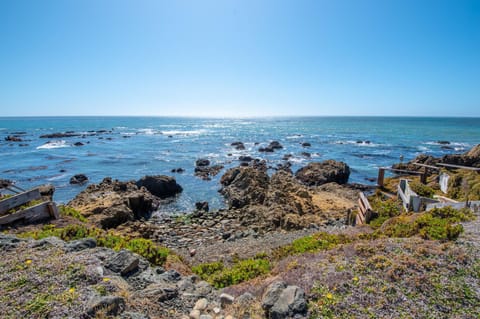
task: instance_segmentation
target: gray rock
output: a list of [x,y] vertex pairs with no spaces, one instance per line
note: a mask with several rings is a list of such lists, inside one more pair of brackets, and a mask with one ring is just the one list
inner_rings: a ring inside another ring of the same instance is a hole
[[22,241],[26,241],[24,239],[20,239],[14,236],[10,235],[6,235],[0,234],[0,250],[5,250],[15,249]]
[[202,311],[206,309],[208,305],[208,300],[205,298],[201,298],[195,303],[194,310],[197,310]]
[[267,289],[264,296],[262,303],[262,308],[267,311],[269,311],[273,306],[279,298],[282,292],[287,286],[286,282],[280,281],[279,282],[275,282],[270,285]]
[[139,258],[135,256],[132,252],[127,250],[123,249],[114,256],[114,257],[107,261],[105,267],[115,273],[120,273],[123,277],[134,271],[138,269],[139,263]]
[[238,297],[236,302],[241,305],[244,306],[249,304],[253,301],[255,300],[255,296],[248,292],[246,292]]
[[142,313],[132,312],[125,312],[121,314],[120,319],[149,319],[151,318],[147,315]]
[[163,280],[167,282],[177,282],[181,279],[181,275],[175,270],[169,270],[169,271],[162,273],[159,277]]
[[213,319],[213,317],[207,314],[202,314],[204,315],[201,315],[199,319]]
[[118,296],[106,296],[104,297],[96,297],[91,300],[88,304],[87,315],[94,317],[97,312],[101,311],[105,311],[107,315],[112,315],[116,316],[123,312],[125,308],[125,303],[124,299]]
[[66,243],[65,247],[68,252],[76,251],[80,251],[85,249],[94,248],[96,247],[96,240],[93,238],[85,238],[87,239],[82,239],[73,241]]
[[223,293],[218,297],[220,298],[220,302],[222,306],[222,307],[226,305],[232,304],[235,298],[229,294]]
[[30,246],[31,248],[50,247],[57,247],[62,248],[65,246],[65,242],[60,239],[56,237],[48,237],[46,238],[42,238],[44,239],[34,241]]
[[266,294],[262,303],[262,307],[265,311],[266,317],[273,319],[279,319],[301,315],[305,314],[307,310],[307,305],[304,291],[300,288],[296,286],[287,286],[285,282],[275,282],[267,288]]
[[178,294],[178,289],[174,286],[169,284],[161,283],[157,283],[149,286],[143,290],[137,291],[137,295],[142,298],[146,298],[154,300],[158,302],[162,302],[173,299],[177,298]]

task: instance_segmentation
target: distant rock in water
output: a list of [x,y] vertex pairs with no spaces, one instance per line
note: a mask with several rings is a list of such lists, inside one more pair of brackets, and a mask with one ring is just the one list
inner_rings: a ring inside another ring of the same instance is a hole
[[75,137],[79,136],[82,134],[75,133],[71,131],[63,133],[56,133],[41,135],[40,138],[58,138]]
[[278,149],[283,149],[283,146],[279,143],[281,142],[276,141],[272,141],[268,146],[264,147],[261,147],[257,150],[260,152],[273,152]]
[[199,167],[209,166],[210,165],[210,161],[207,159],[200,159],[196,160],[196,166]]
[[176,182],[175,178],[164,175],[158,175],[154,176],[145,176],[136,182],[136,184],[139,188],[143,186],[150,192],[154,195],[161,198],[165,198],[173,196],[183,191],[182,187]]
[[443,145],[447,145],[452,144],[448,141],[442,140],[438,141],[437,140],[437,144]]
[[243,142],[238,141],[236,142],[231,143],[231,146],[234,146],[236,150],[245,150],[245,147]]
[[5,141],[17,142],[21,142],[23,141],[20,137],[12,135],[8,135],[10,136],[5,137]]
[[308,142],[304,142],[300,145],[302,145],[302,147],[310,147],[311,145],[312,144]]
[[182,168],[175,168],[170,171],[173,173],[183,173],[185,170]]
[[85,144],[81,142],[77,142],[72,145],[77,146],[82,146]]
[[70,178],[70,184],[83,184],[87,182],[88,181],[88,177],[84,174],[77,174]]
[[298,170],[295,175],[297,179],[307,185],[312,186],[316,186],[331,182],[335,182],[339,184],[343,184],[347,183],[350,173],[350,168],[346,163],[342,162],[338,162],[334,160],[325,160],[327,161],[309,163],[308,165]]

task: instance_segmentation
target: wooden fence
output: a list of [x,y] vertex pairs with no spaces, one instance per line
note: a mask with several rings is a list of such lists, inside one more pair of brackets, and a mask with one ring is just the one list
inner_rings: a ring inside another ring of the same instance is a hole
[[[59,217],[58,210],[54,202],[49,201],[45,201],[35,205],[23,208],[21,206],[35,200],[41,199],[40,189],[36,188],[18,194],[0,201],[0,225],[9,224],[13,222],[22,220],[25,222],[30,223],[49,218],[57,219]],[[19,207],[20,209],[14,210]]]

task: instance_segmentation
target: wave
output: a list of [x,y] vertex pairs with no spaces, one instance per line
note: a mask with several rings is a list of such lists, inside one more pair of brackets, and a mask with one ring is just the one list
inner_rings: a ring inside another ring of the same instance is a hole
[[71,145],[66,143],[66,141],[62,140],[58,140],[60,141],[49,141],[42,145],[37,147],[36,149],[50,149],[61,148],[70,147]]
[[157,130],[150,128],[146,128],[144,129],[139,129],[138,132],[141,133],[145,134],[146,135],[151,135],[160,134],[162,133]]
[[199,130],[186,130],[184,131],[180,130],[176,130],[162,131],[161,134],[173,136],[186,136],[199,135],[203,134],[208,131],[207,130],[201,129]]

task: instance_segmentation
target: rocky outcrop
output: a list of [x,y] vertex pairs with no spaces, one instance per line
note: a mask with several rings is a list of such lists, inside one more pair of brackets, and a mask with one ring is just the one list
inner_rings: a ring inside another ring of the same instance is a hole
[[20,142],[24,141],[18,136],[12,135],[8,135],[10,136],[5,137],[5,141],[16,142]]
[[262,302],[262,307],[265,312],[265,317],[271,319],[276,319],[291,318],[299,315],[301,316],[307,314],[307,303],[305,297],[305,293],[301,288],[291,285],[287,285],[285,282],[281,281],[272,283],[266,290]]
[[153,176],[145,176],[136,182],[137,188],[145,187],[149,192],[158,197],[163,199],[165,198],[174,196],[179,193],[183,191],[182,187],[177,183],[175,178],[164,175],[157,175]]
[[263,204],[265,199],[269,180],[266,170],[257,169],[252,167],[237,167],[228,170],[221,178],[222,189],[219,192],[226,197],[229,208],[241,208],[248,205],[259,204]]
[[47,134],[41,135],[40,138],[61,138],[74,137],[81,136],[81,134],[73,132],[56,132],[58,133]]
[[93,223],[105,229],[109,228],[113,228],[128,221],[148,217],[157,205],[157,201],[153,195],[145,188],[138,188],[134,182],[126,182],[114,181],[110,178],[106,178],[99,184],[93,184],[89,186],[68,203],[69,206],[79,211]]
[[69,183],[72,184],[83,184],[87,182],[88,181],[88,177],[84,174],[77,174],[73,176],[70,179]]
[[298,170],[295,174],[296,178],[306,185],[311,186],[316,186],[331,182],[335,182],[339,184],[343,184],[347,183],[350,173],[350,168],[346,163],[342,162],[338,162],[334,160],[325,160],[327,161],[309,163],[308,165]]
[[204,180],[210,180],[212,176],[214,176],[218,174],[224,167],[223,165],[216,165],[210,166],[210,160],[206,159],[198,159],[196,162],[196,166],[194,171],[195,175],[196,176],[201,178]]

